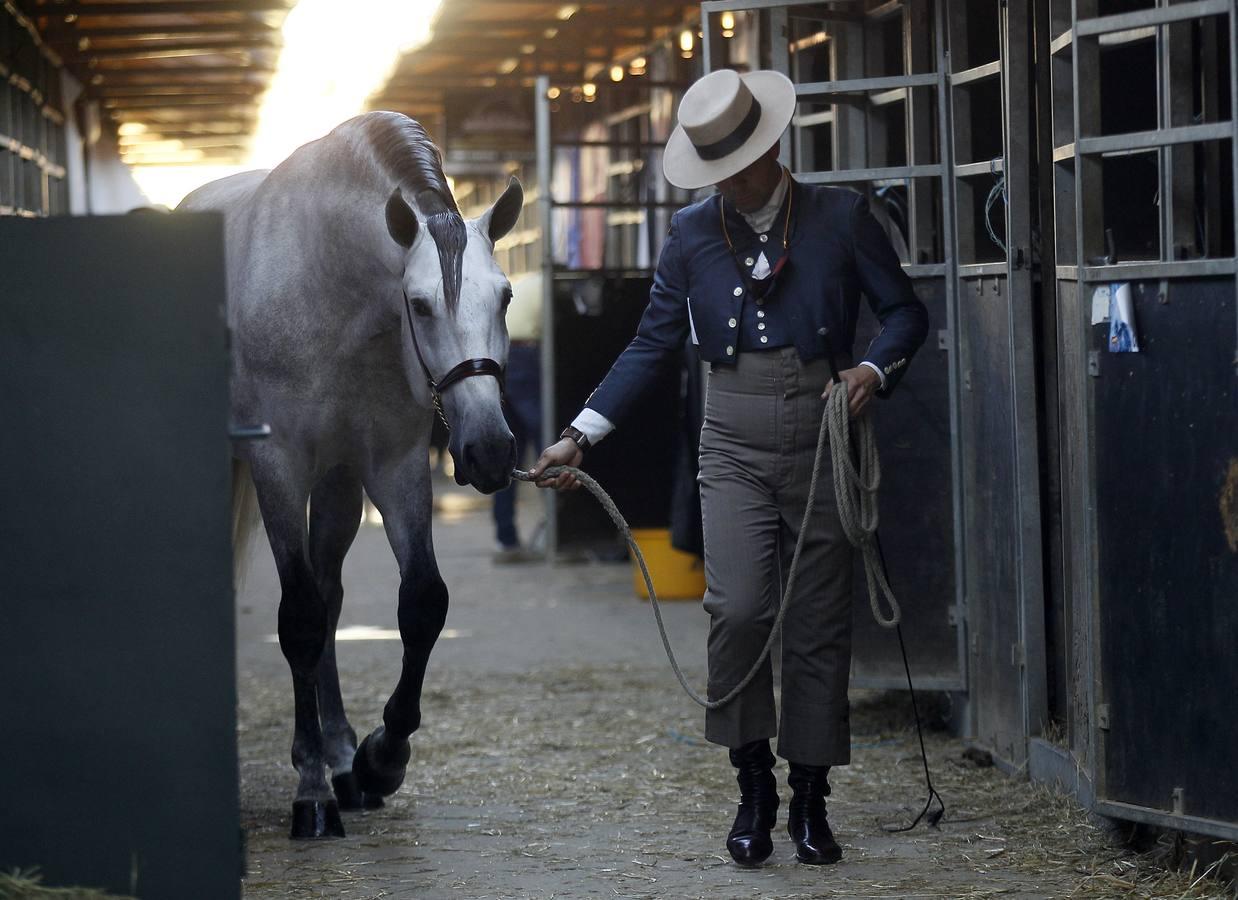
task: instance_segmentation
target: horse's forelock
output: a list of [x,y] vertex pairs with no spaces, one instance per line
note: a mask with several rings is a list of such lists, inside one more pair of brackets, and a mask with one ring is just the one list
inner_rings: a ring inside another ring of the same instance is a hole
[[443,172],[440,152],[422,126],[416,121],[401,114],[390,112],[376,112],[366,115],[364,127],[370,143],[382,168],[403,187],[407,187],[426,223],[436,245],[443,277],[445,301],[449,310],[454,311],[459,302],[462,280],[463,258],[467,241],[466,227]]
[[444,296],[448,311],[454,310],[458,303],[461,291],[463,260],[467,239],[466,227],[463,219],[458,212],[444,211],[430,214],[427,218],[427,227],[436,244],[444,282]]

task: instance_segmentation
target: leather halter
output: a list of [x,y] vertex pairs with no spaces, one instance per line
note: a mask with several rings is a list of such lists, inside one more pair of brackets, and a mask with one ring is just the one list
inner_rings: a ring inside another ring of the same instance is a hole
[[451,386],[468,377],[486,375],[493,376],[498,382],[501,396],[505,396],[505,383],[504,368],[496,361],[490,358],[472,358],[464,360],[452,368],[439,381],[434,379],[425,361],[425,357],[420,349],[412,318],[411,303],[406,291],[404,294],[406,317],[416,353],[431,391],[436,409],[444,425],[450,430],[450,426],[446,419],[441,403],[441,394]]

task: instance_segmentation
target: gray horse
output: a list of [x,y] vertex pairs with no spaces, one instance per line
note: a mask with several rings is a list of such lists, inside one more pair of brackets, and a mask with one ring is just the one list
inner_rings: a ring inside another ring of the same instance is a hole
[[[208,184],[188,196],[178,208],[224,212],[233,361],[232,414],[237,424],[269,423],[271,438],[237,445],[238,458],[248,465],[281,583],[279,643],[292,672],[296,706],[292,761],[300,777],[293,809],[292,838],[344,836],[338,810],[378,804],[400,786],[411,753],[409,738],[420,724],[420,697],[427,659],[445,621],[449,595],[436,565],[431,538],[431,484],[427,452],[437,394],[450,429],[456,481],[489,493],[508,485],[516,449],[501,408],[502,367],[509,349],[504,314],[512,291],[493,257],[493,244],[517,222],[524,196],[515,178],[492,208],[474,221],[463,220],[442,171],[439,152],[419,123],[397,113],[374,112],[351,119],[267,172],[249,172]],[[359,747],[342,707],[333,636],[342,605],[341,564],[360,526],[363,487],[378,507],[399,566],[398,623],[404,650],[402,673],[379,726]]]

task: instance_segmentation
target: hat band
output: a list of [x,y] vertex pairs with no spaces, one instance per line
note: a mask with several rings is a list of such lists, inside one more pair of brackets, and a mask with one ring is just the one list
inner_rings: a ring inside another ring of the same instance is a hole
[[761,117],[762,108],[757,99],[754,95],[749,110],[744,118],[731,133],[718,141],[703,145],[694,145],[696,152],[701,159],[707,161],[714,161],[722,158],[739,149],[754,133]]

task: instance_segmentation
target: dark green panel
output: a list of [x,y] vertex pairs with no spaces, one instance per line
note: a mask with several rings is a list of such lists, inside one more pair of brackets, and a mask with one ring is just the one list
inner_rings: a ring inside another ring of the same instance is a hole
[[41,866],[50,883],[89,885],[139,894],[143,898],[238,897],[239,833],[229,495],[228,397],[222,228],[217,216],[141,216],[0,221],[0,610],[0,684],[5,684],[3,762],[0,766],[0,868]]

